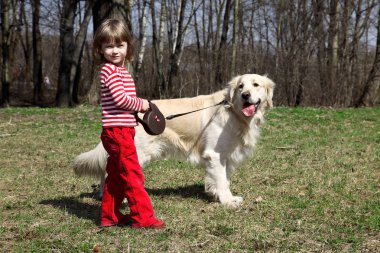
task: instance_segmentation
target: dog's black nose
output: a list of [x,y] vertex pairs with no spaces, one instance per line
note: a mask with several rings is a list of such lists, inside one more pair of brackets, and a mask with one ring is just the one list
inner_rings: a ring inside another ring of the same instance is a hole
[[250,93],[248,92],[244,92],[243,94],[242,92],[242,97],[244,100],[248,100],[250,97]]

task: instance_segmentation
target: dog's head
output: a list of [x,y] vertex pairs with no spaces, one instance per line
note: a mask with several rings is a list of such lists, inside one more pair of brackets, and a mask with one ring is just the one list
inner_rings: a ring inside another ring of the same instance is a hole
[[251,118],[261,109],[269,108],[273,107],[272,96],[273,98],[273,90],[275,85],[273,81],[267,77],[255,74],[244,74],[246,75],[237,76],[232,79],[229,83],[229,92],[230,100],[235,107],[239,108],[239,109],[244,117]]

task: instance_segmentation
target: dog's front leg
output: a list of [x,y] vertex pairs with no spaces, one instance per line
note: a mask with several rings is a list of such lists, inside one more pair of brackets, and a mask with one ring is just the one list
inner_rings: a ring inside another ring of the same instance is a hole
[[226,163],[226,159],[223,159],[220,154],[210,150],[205,152],[204,153],[203,157],[205,160],[205,167],[206,171],[205,182],[205,190],[207,194],[213,196],[219,200],[221,204],[224,204],[230,206],[235,207],[239,206],[242,201],[242,198],[237,196],[233,196],[230,190],[230,183],[227,177]]

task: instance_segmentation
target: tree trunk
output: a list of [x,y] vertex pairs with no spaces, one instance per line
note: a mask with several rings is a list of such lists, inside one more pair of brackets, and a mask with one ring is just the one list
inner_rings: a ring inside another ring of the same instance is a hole
[[[20,30],[20,41],[23,49],[23,53],[25,58],[25,60],[24,79],[21,81],[23,81],[25,85],[29,85],[31,79],[31,75],[30,71],[31,67],[31,49],[29,35],[29,26],[26,15],[25,10],[25,2],[22,2],[20,8],[20,20],[24,27],[25,34],[23,40],[23,36]],[[23,90],[25,90],[25,88],[23,87],[19,87]]]
[[42,38],[39,26],[40,20],[40,0],[33,0],[32,3],[33,14],[32,21],[32,33],[33,41],[32,39],[33,49],[33,76],[34,98],[34,103],[40,103],[42,100],[43,75],[42,72]]
[[170,55],[169,60],[168,82],[168,88],[173,88],[173,80],[178,74],[180,57],[182,53],[183,47],[183,41],[185,34],[186,29],[184,29],[184,23],[187,0],[181,0],[180,3],[181,4],[179,10],[178,17],[178,21],[176,25],[176,33],[172,41],[174,42],[173,44],[173,48]]
[[[229,18],[230,12],[232,8],[232,0],[226,0],[226,4],[223,22],[222,33],[221,37],[217,54],[216,68],[215,83],[221,87],[223,82],[222,71],[223,54],[226,50],[227,46],[227,38],[229,26]],[[230,77],[225,77],[228,78]]]
[[300,49],[300,53],[295,55],[299,55],[297,58],[297,67],[299,75],[296,94],[295,97],[295,102],[294,106],[301,106],[303,102],[304,98],[304,85],[307,74],[308,67],[309,67],[311,51],[310,46],[306,43],[304,43],[311,35],[309,27],[310,27],[310,23],[309,14],[307,8],[307,4],[305,0],[300,4],[299,9],[301,20],[301,27],[302,27],[299,40],[297,44],[299,45]]
[[[205,70],[203,66],[202,54],[200,38],[199,34],[199,30],[197,18],[196,13],[194,13],[194,28],[196,37],[197,53],[198,58],[199,70],[200,76],[205,76]],[[204,29],[204,24],[203,27]]]
[[320,104],[325,105],[330,104],[330,94],[331,92],[329,86],[328,80],[326,80],[326,63],[325,34],[323,23],[325,13],[324,10],[324,0],[317,0],[314,4],[314,14],[315,20],[314,24],[317,43],[317,54],[318,68],[320,80],[321,95]]
[[93,1],[86,1],[85,6],[85,12],[84,16],[83,21],[80,26],[80,28],[75,40],[74,50],[73,55],[73,62],[71,68],[70,74],[70,78],[72,85],[72,100],[74,104],[79,104],[79,86],[81,70],[81,64],[83,53],[84,46],[86,41],[88,25],[90,21],[92,13],[92,7]]
[[360,24],[362,16],[362,0],[359,0],[357,4],[355,4],[356,12],[355,10],[356,15],[354,15],[355,18],[351,41],[351,46],[349,55],[348,66],[348,70],[347,74],[348,78],[347,82],[342,85],[342,89],[339,93],[339,96],[343,98],[339,106],[345,106],[352,105],[353,91],[356,83],[359,83],[358,72],[359,72],[358,65],[358,53],[360,46]]
[[141,1],[137,1],[138,8],[139,24],[139,38],[140,46],[138,50],[137,59],[135,63],[134,72],[134,77],[136,82],[138,82],[140,71],[142,67],[142,64],[144,57],[146,49],[146,45],[147,35],[146,31],[147,26],[146,9],[146,4],[147,4],[146,0],[144,0],[141,7]]
[[[96,0],[95,1],[93,8],[93,21],[94,29],[92,30],[96,31],[96,30],[101,23],[106,19],[112,18],[117,19],[119,19],[126,23],[126,24],[128,28],[132,28],[130,17],[131,14],[127,12],[131,9],[126,7],[126,3],[129,3],[130,0],[112,0],[108,1]],[[130,30],[131,34],[132,34],[133,30]]]
[[10,102],[10,84],[9,67],[9,63],[10,33],[9,16],[10,0],[1,0],[1,29],[2,41],[1,39],[2,47],[2,72],[1,74],[2,78],[2,82],[0,102],[0,107],[8,107]]
[[333,105],[337,103],[337,98],[335,94],[338,94],[338,90],[341,88],[336,76],[338,64],[338,56],[337,52],[338,48],[338,30],[337,21],[340,9],[340,5],[338,0],[331,0],[330,3],[329,17],[330,20],[328,34],[327,60],[327,71],[326,73],[328,77],[326,82],[330,83],[330,87],[329,92],[334,94],[332,104]]
[[232,48],[231,71],[230,69],[231,76],[235,76],[236,74],[236,56],[238,39],[238,35],[237,30],[238,32],[239,16],[239,12],[238,14],[239,8],[239,0],[235,0],[234,3],[234,11],[233,30]]
[[[125,22],[132,36],[133,36],[132,19],[132,0],[124,0],[125,12]],[[145,0],[144,1],[145,3]]]
[[152,63],[153,61],[152,67],[154,75],[152,77],[153,80],[152,83],[154,85],[153,89],[154,93],[158,93],[160,97],[162,93],[158,79],[158,43],[157,28],[156,15],[155,6],[155,2],[156,1],[152,0],[150,2],[150,6],[152,21],[152,40],[153,54],[153,58]]
[[164,73],[163,63],[164,43],[164,28],[167,20],[166,5],[166,0],[161,0],[161,11],[159,28],[158,41],[157,63],[157,68],[159,80],[159,87],[160,85],[162,91],[164,91],[162,94],[160,91],[160,98],[163,97],[167,97],[168,95],[168,87],[166,81],[166,79]]
[[68,107],[72,105],[72,91],[71,72],[71,68],[74,60],[73,55],[75,49],[74,34],[74,23],[75,15],[77,4],[77,0],[64,0],[63,3],[62,14],[60,22],[60,41],[61,57],[59,71],[58,84],[58,88],[57,92],[56,99],[57,106],[62,107]]
[[377,33],[376,51],[375,58],[372,68],[365,84],[365,86],[363,92],[355,106],[357,107],[364,106],[372,106],[380,102],[380,8],[378,8]]
[[338,72],[336,74],[340,81],[341,96],[343,97],[345,93],[346,85],[351,82],[350,78],[351,74],[349,64],[350,66],[350,53],[349,46],[352,40],[351,35],[351,26],[355,3],[352,1],[343,1],[342,8],[342,12],[341,23],[339,26],[339,44],[338,48],[339,68]]

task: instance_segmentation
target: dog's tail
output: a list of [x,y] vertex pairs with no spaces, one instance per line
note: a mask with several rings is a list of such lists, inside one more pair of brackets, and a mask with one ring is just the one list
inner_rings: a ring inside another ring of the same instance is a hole
[[108,155],[101,142],[95,147],[95,148],[87,152],[81,154],[75,157],[73,164],[75,174],[79,176],[83,176],[104,177],[105,173],[105,169],[107,161]]

